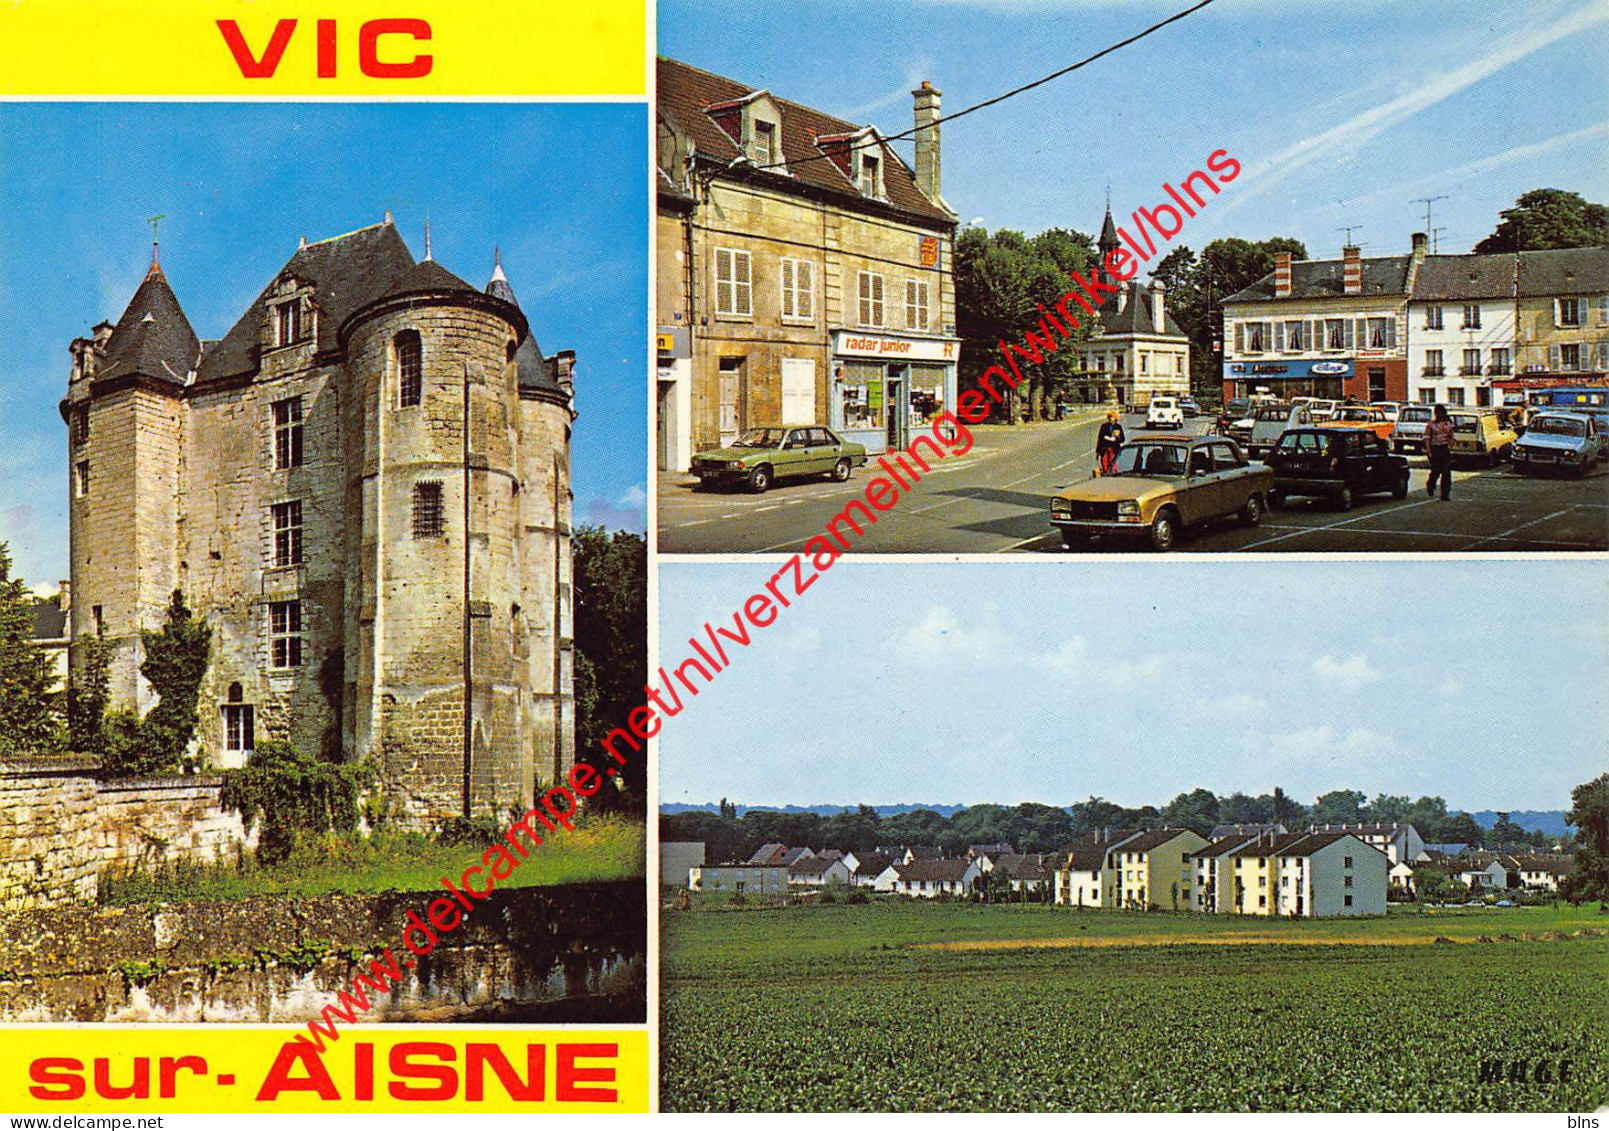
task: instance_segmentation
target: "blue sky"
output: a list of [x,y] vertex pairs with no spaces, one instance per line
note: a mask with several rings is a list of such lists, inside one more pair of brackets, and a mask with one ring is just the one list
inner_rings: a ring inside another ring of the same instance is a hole
[[[1240,158],[1247,171],[1177,238],[1196,247],[1221,236],[1301,238],[1315,257],[1337,255],[1347,224],[1368,255],[1406,252],[1411,232],[1424,227],[1424,207],[1412,198],[1449,194],[1433,208],[1442,252],[1465,252],[1494,229],[1499,211],[1532,187],[1560,187],[1609,202],[1609,5],[1600,0],[1431,0],[1425,2],[1218,0],[1212,6],[1081,71],[943,127],[943,192],[963,220],[1035,232],[1055,225],[1097,232],[1108,182],[1117,216],[1163,201],[1161,183],[1181,179],[1220,146]],[[1186,0],[800,0],[769,4],[757,27],[753,5],[736,0],[660,0],[660,52],[893,133],[911,128],[911,89],[924,77],[943,90],[949,113],[1056,70],[1189,5]]]
[[576,349],[578,409],[573,455],[577,518],[643,529],[646,455],[646,108],[637,105],[421,104],[9,104],[0,105],[0,337],[0,541],[9,541],[17,569],[34,585],[67,576],[65,429],[56,411],[69,374],[68,342],[104,318],[116,321],[142,277],[150,258],[148,216],[161,212],[162,266],[199,337],[220,338],[296,249],[300,235],[316,240],[378,222],[389,208],[415,255],[422,257],[424,221],[430,218],[435,259],[477,286],[490,276],[494,244],[544,350]]
[[[1600,561],[1471,561],[1442,558],[1416,561],[1103,561],[965,564],[840,562],[763,631],[660,733],[660,800],[700,804],[726,797],[743,804],[1073,802],[1095,794],[1126,805],[1162,804],[1187,788],[1264,793],[1278,785],[1305,802],[1334,788],[1441,797],[1461,809],[1567,809],[1570,788],[1609,769],[1609,596]],[[661,662],[691,655],[685,640],[766,584],[774,563],[660,565]]]

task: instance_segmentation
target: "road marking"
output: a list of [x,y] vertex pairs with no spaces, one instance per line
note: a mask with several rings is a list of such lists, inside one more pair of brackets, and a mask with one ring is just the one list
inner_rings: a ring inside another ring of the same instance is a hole
[[1501,533],[1483,538],[1471,543],[1464,549],[1472,549],[1487,542],[1499,541],[1507,539],[1515,533],[1526,528],[1570,513],[1573,508],[1567,508],[1521,524]]
[[1374,511],[1336,522],[1301,528],[1290,533],[1236,547],[1240,550],[1247,550],[1300,536],[1304,533],[1326,531],[1384,515],[1433,503],[1436,499],[1425,499]]

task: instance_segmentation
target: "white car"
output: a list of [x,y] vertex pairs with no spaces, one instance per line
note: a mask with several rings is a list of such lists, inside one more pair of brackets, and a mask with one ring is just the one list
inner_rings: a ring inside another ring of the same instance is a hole
[[1146,414],[1146,428],[1182,428],[1184,423],[1184,413],[1176,399],[1168,397],[1154,397],[1149,403]]
[[1369,407],[1379,408],[1394,425],[1398,420],[1403,406],[1401,402],[1391,401],[1377,401],[1371,403]]
[[1307,407],[1315,422],[1321,422],[1330,420],[1339,406],[1339,402],[1331,399],[1314,399],[1308,403]]

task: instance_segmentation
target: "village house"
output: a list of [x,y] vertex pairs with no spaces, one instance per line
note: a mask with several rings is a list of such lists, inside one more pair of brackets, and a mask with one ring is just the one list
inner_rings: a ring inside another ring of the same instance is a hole
[[786,867],[789,884],[811,887],[823,887],[835,884],[846,886],[851,882],[851,872],[840,857],[823,854],[800,858]]
[[879,877],[893,865],[893,857],[884,853],[868,853],[854,857],[855,863],[851,866],[853,887],[875,887]]
[[916,129],[913,167],[877,131],[675,60],[660,58],[657,67],[656,137],[657,183],[658,463],[662,469],[686,471],[695,452],[729,443],[749,427],[824,423],[874,453],[907,448],[910,434],[956,402],[960,339],[956,337],[953,256],[957,217],[940,195],[940,92],[924,81],[912,94]]
[[696,892],[730,892],[748,894],[785,894],[788,889],[787,871],[782,866],[739,864],[693,866],[689,871],[688,884],[690,890]]
[[[1099,306],[1096,334],[1078,344],[1080,371],[1076,384],[1084,401],[1144,407],[1153,396],[1186,396],[1189,392],[1189,339],[1166,308],[1165,283],[1154,279],[1148,286],[1137,279],[1119,283],[1119,289]],[[1120,246],[1110,210],[1106,211],[1097,245],[1101,263]]]
[[1040,854],[1004,855],[996,857],[992,871],[1004,876],[1010,891],[1014,893],[1026,891],[1035,893],[1048,889],[1053,889],[1055,872],[1050,859]]
[[241,767],[262,739],[289,739],[305,752],[374,766],[395,825],[420,828],[452,816],[530,806],[536,781],[562,781],[575,760],[572,669],[570,436],[574,419],[574,352],[543,354],[498,260],[484,289],[470,285],[431,258],[415,259],[388,214],[382,223],[298,247],[220,338],[204,339],[194,331],[153,250],[151,265],[120,318],[75,341],[62,415],[70,472],[71,639],[75,670],[90,636],[111,644],[110,708],[148,711],[156,694],[142,674],[143,632],[159,629],[176,589],[213,631],[193,752],[213,767]]
[[891,889],[894,893],[923,898],[935,898],[941,895],[961,897],[971,894],[982,873],[977,861],[960,858],[931,860],[917,860],[895,868],[897,875]]
[[1546,855],[1537,854],[1515,858],[1514,869],[1523,888],[1558,892],[1561,881],[1573,873],[1575,867],[1574,858],[1566,855]]
[[663,886],[682,886],[688,884],[692,868],[704,866],[707,858],[705,842],[667,842],[660,842],[659,851],[661,872],[660,881]]
[[1407,308],[1417,271],[1428,253],[1426,235],[1414,232],[1410,255],[1363,258],[1359,246],[1344,246],[1341,259],[1297,261],[1288,253],[1277,254],[1273,272],[1223,301],[1224,354],[1222,391],[1225,398],[1249,396],[1263,389],[1286,401],[1297,395],[1364,401],[1408,399]]
[[50,690],[55,693],[64,692],[67,688],[69,671],[71,582],[63,579],[56,594],[38,598],[33,602],[31,644],[49,657],[53,680]]
[[1102,878],[1106,857],[1106,846],[1098,844],[1076,844],[1063,853],[1054,875],[1055,890],[1054,899],[1057,904],[1081,908],[1099,908],[1102,904]]

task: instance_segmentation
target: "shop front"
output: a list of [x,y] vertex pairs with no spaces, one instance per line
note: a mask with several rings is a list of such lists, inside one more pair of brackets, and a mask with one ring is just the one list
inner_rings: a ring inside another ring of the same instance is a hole
[[1224,396],[1226,400],[1266,392],[1285,400],[1298,396],[1308,396],[1340,400],[1355,377],[1354,361],[1349,358],[1318,360],[1300,359],[1269,361],[1226,361],[1224,368]]
[[832,349],[829,423],[847,439],[864,444],[870,454],[907,448],[912,435],[928,426],[939,413],[953,408],[956,398],[960,340],[876,332],[836,330],[832,336]]
[[656,334],[657,354],[657,465],[660,470],[685,471],[689,469],[692,452],[692,367],[690,331],[687,327],[660,327]]

